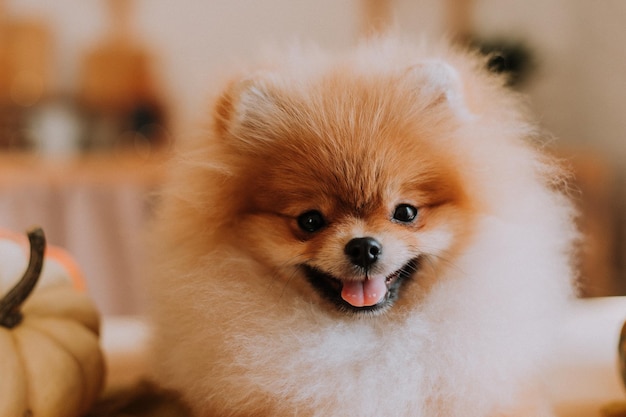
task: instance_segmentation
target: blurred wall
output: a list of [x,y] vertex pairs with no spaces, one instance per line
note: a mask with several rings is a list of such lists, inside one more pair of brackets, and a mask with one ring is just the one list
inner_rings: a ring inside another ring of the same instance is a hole
[[[468,19],[473,32],[484,39],[510,40],[520,42],[529,48],[536,63],[532,80],[523,89],[529,93],[533,106],[546,126],[559,137],[571,143],[593,147],[621,167],[626,159],[626,53],[626,3],[622,0],[606,0],[595,2],[583,0],[472,0],[473,10]],[[417,36],[424,31],[444,34],[449,30],[445,25],[445,4],[455,4],[456,0],[443,1],[433,0],[395,0],[394,21],[402,32]]]
[[485,35],[507,34],[527,42],[535,52],[537,61],[537,78],[527,88],[544,122],[560,137],[578,144],[596,148],[614,162],[622,166],[626,156],[626,51],[624,44],[626,40],[626,2],[619,0],[605,0],[598,2],[579,0],[529,0],[522,2],[511,0],[482,0],[477,2],[476,27]]
[[162,48],[165,82],[180,106],[179,120],[183,125],[191,123],[204,112],[206,91],[212,76],[220,75],[234,61],[255,55],[258,49],[270,44],[288,41],[294,39],[313,40],[327,47],[345,47],[354,41],[358,24],[359,0],[318,0],[314,1],[268,0],[261,1],[249,0],[238,1],[222,0],[205,1],[143,0],[138,3],[138,24],[153,46]]
[[[265,45],[295,39],[312,40],[326,47],[344,47],[353,43],[357,35],[360,18],[360,0],[318,0],[314,1],[272,0],[213,0],[209,1],[177,0],[135,0],[132,8],[134,37],[154,54],[158,75],[173,108],[175,129],[181,136],[201,118],[211,77],[221,71],[235,60],[248,57]],[[14,0],[5,2],[7,8],[13,15],[40,16],[51,23],[55,39],[55,71],[58,89],[65,91],[71,90],[78,75],[80,55],[104,36],[109,26],[109,12],[106,1],[58,0]]]
[[[597,145],[601,151],[614,160],[621,161],[626,157],[626,119],[622,115],[626,109],[626,49],[622,46],[626,36],[626,3],[622,0],[604,0],[600,2],[580,0],[473,0],[474,11],[469,19],[476,32],[482,36],[521,40],[530,47],[538,64],[535,80],[526,87],[544,123],[559,136],[575,143]],[[210,78],[234,60],[248,57],[263,45],[297,38],[316,41],[324,46],[340,49],[352,44],[359,36],[363,0],[267,0],[213,1],[135,0],[134,5],[134,27],[136,37],[155,54],[159,74],[176,111],[177,126],[186,126],[199,118]],[[16,15],[41,15],[52,24],[55,37],[55,79],[59,89],[70,90],[77,75],[79,56],[106,32],[108,24],[106,1],[56,0],[5,0],[6,8]],[[391,0],[392,19],[403,33],[416,36],[422,33],[446,33],[446,7],[455,1],[427,0]]]

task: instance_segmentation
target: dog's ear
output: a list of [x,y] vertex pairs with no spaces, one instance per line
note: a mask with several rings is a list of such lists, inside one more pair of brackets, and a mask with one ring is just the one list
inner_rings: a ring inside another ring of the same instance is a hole
[[213,110],[216,131],[220,136],[227,135],[236,135],[243,130],[252,131],[262,128],[276,104],[270,83],[263,74],[237,80],[229,83],[224,91],[219,97]]
[[213,108],[213,116],[216,132],[217,130],[218,135],[222,135],[226,133],[233,117],[239,94],[239,80],[235,81],[231,81],[218,98]]
[[406,75],[419,96],[420,100],[428,108],[439,106],[445,104],[459,117],[464,119],[473,117],[466,103],[463,91],[463,86],[460,75],[454,67],[441,60],[433,59],[423,61],[409,68]]

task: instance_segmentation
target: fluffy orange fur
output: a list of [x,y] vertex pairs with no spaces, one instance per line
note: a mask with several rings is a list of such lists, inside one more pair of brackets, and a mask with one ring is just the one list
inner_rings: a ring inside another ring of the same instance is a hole
[[[165,386],[179,391],[198,417],[221,416],[509,416],[550,415],[548,404],[532,393],[552,336],[572,294],[571,249],[576,236],[571,205],[558,186],[565,176],[536,146],[540,136],[516,94],[507,90],[502,79],[485,71],[485,59],[441,44],[414,46],[388,39],[367,42],[349,53],[335,56],[314,50],[298,50],[234,77],[215,98],[207,134],[186,146],[173,161],[171,180],[164,191],[153,233],[154,271],[149,282],[157,377]],[[372,258],[366,262],[347,249],[366,240]],[[369,280],[386,285],[382,299],[373,297]],[[345,289],[362,291],[360,300]]]

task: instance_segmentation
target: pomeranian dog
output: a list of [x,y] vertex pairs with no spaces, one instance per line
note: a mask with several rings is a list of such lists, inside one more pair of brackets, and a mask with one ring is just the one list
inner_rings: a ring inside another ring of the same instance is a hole
[[541,152],[542,135],[518,96],[506,88],[506,80],[486,70],[487,58],[446,45],[412,46],[394,39],[371,40],[342,55],[302,48],[233,75],[215,97],[204,136],[189,142],[173,161],[171,177],[163,192],[152,235],[154,260],[149,294],[154,330],[154,362],[159,383],[179,392],[196,416],[269,417],[283,416],[316,417],[551,416],[551,406],[541,395],[541,372],[561,319],[574,293],[573,245],[577,237],[573,208],[565,193],[567,176],[559,165]]

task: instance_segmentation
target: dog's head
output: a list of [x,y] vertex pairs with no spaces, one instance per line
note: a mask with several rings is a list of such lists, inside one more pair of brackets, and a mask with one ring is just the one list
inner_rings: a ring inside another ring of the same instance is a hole
[[308,75],[304,81],[297,77],[264,73],[232,84],[222,95],[215,109],[215,129],[231,164],[234,204],[230,231],[240,247],[274,272],[273,278],[283,282],[275,288],[284,292],[284,285],[297,287],[310,299],[326,300],[343,311],[368,314],[384,312],[401,301],[408,303],[416,296],[407,293],[422,270],[434,271],[447,263],[471,227],[472,201],[464,185],[463,152],[454,143],[459,132],[472,116],[463,101],[463,90],[455,70],[443,62],[429,61],[390,73],[370,73],[341,68]]

